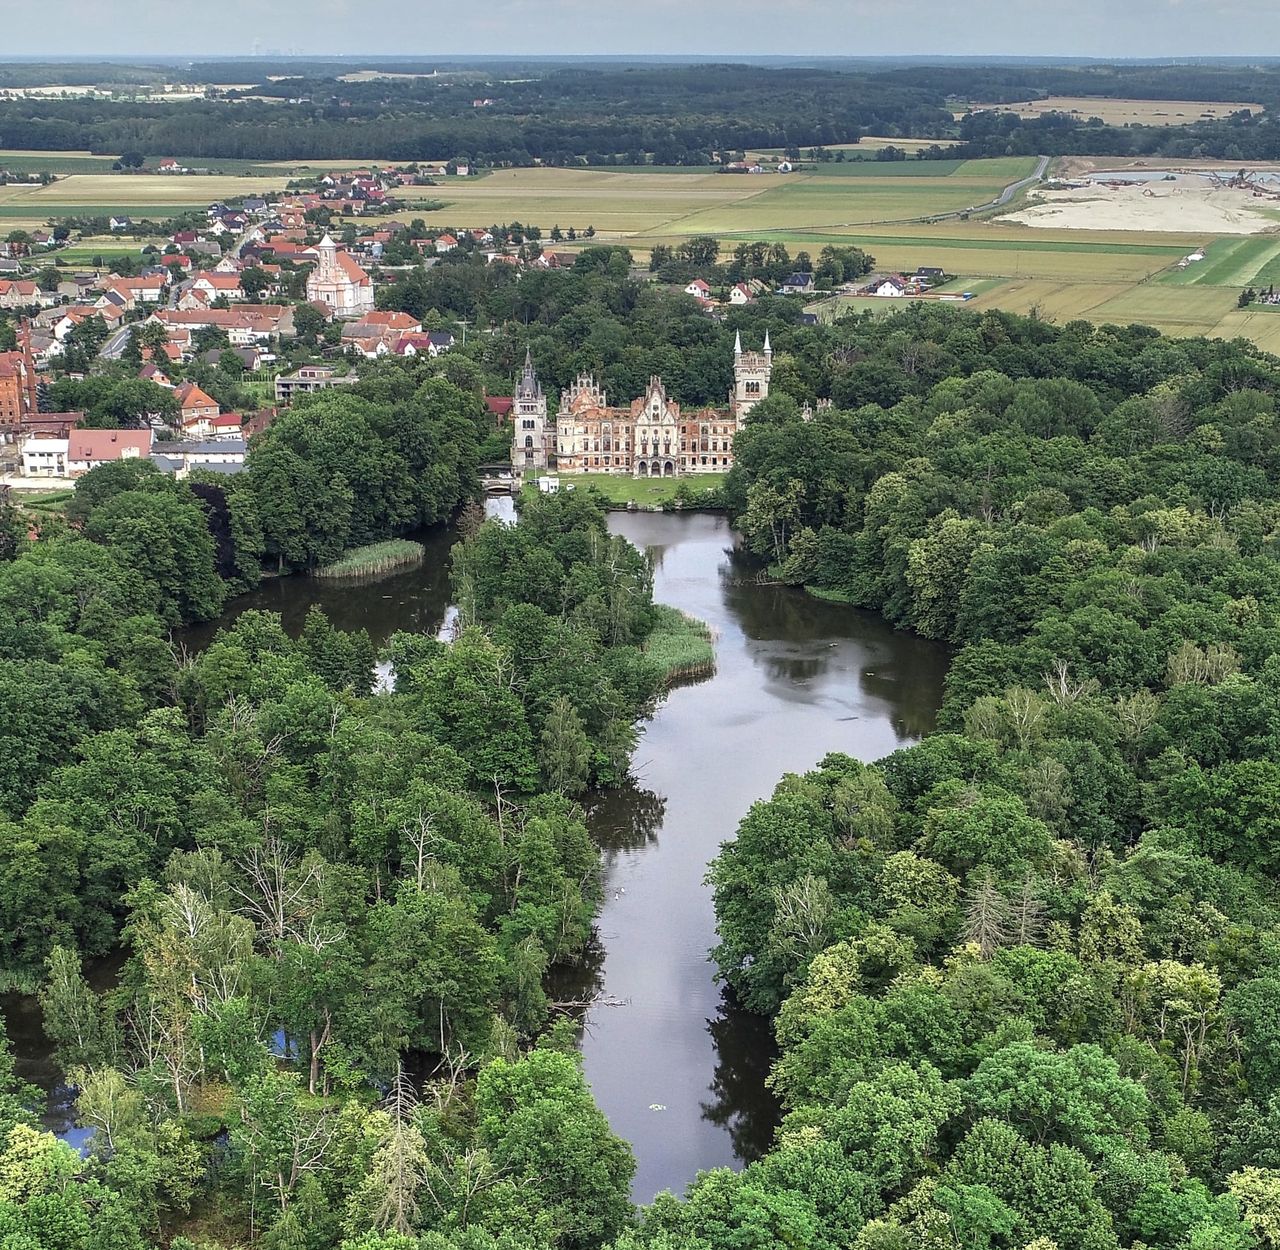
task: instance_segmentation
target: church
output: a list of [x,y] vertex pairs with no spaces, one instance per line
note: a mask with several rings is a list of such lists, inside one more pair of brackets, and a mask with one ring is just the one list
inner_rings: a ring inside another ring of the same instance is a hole
[[554,467],[560,473],[602,472],[645,477],[667,477],[726,472],[733,464],[733,438],[752,408],[768,396],[772,369],[772,352],[767,332],[762,352],[744,352],[739,334],[734,347],[734,385],[725,408],[706,408],[686,412],[670,398],[660,377],[652,377],[644,395],[624,407],[612,406],[592,375],[582,374],[562,394],[556,421],[548,419],[546,398],[528,357],[514,397],[512,463],[517,474]]
[[374,293],[372,279],[349,253],[339,248],[327,232],[317,247],[318,262],[306,281],[307,301],[322,303],[329,307],[336,318],[356,318],[374,310]]

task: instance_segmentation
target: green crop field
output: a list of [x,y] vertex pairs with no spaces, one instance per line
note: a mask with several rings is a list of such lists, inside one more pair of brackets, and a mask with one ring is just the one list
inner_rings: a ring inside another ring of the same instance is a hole
[[[1280,284],[1280,234],[1216,237],[1178,232],[1031,228],[995,219],[963,219],[966,209],[983,204],[1035,168],[1033,158],[887,162],[862,159],[890,141],[869,140],[843,162],[823,163],[792,174],[728,175],[706,168],[500,169],[479,178],[450,181],[429,193],[445,202],[439,210],[406,209],[397,216],[460,226],[522,221],[544,229],[594,226],[598,242],[624,242],[641,261],[657,243],[677,245],[696,234],[716,234],[728,250],[741,241],[768,239],[814,255],[825,246],[860,246],[874,257],[878,270],[909,271],[933,265],[964,276],[960,287],[976,295],[967,307],[1031,311],[1054,320],[1143,321],[1174,333],[1241,334],[1280,349],[1280,312],[1270,309],[1237,310],[1240,289]],[[0,187],[0,231],[41,226],[62,216],[118,214],[160,219],[221,200],[282,188],[291,177],[327,168],[368,166],[370,161],[219,162],[220,174],[195,176],[108,173],[110,158],[81,153],[0,153],[0,167],[53,170],[64,176],[44,187],[25,184]],[[132,241],[86,240],[57,255],[69,266],[136,249]],[[823,317],[864,308],[878,312],[887,302],[844,298],[822,304]],[[1178,261],[1202,247],[1206,260],[1179,269]]]

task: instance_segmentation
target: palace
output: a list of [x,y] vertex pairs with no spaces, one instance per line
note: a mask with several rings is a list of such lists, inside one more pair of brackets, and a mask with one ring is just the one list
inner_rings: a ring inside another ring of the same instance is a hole
[[734,348],[734,385],[727,408],[685,412],[668,395],[660,377],[652,377],[645,394],[625,407],[612,407],[593,377],[583,373],[562,395],[555,423],[548,418],[546,398],[528,356],[514,398],[512,465],[518,474],[553,466],[561,473],[596,472],[658,477],[726,472],[733,464],[733,439],[753,407],[767,397],[772,371],[772,350],[766,333],[763,352],[744,352],[739,335]]
[[327,233],[317,247],[318,263],[306,281],[307,300],[326,304],[337,318],[356,318],[374,310],[374,293],[372,281],[367,273],[349,253],[340,249]]

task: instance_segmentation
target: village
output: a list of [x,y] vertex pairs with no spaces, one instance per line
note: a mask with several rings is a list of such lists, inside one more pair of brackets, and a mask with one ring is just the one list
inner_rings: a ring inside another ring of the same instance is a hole
[[[0,332],[11,326],[12,349],[0,352],[0,470],[10,482],[54,485],[75,479],[102,463],[145,455],[163,471],[183,478],[194,469],[233,474],[243,469],[249,440],[299,397],[357,382],[361,363],[385,358],[437,357],[453,349],[466,327],[394,309],[393,287],[416,269],[460,262],[511,267],[515,275],[573,267],[595,230],[549,227],[545,248],[541,228],[520,224],[441,228],[390,217],[410,187],[438,185],[435,179],[469,176],[466,162],[323,172],[306,187],[294,186],[274,197],[252,196],[173,219],[161,244],[153,240],[110,266],[74,267],[60,262],[59,252],[76,242],[70,222],[12,235],[0,246]],[[756,276],[732,283],[700,277],[673,284],[712,318],[762,299],[793,298],[807,302],[820,292],[892,298],[925,298],[948,278],[942,269],[923,267],[913,274],[865,273],[850,281],[829,281],[801,256],[796,269],[775,282]],[[153,386],[154,408],[113,429],[89,429],[82,410],[61,411],[52,400],[57,379],[83,380],[103,366],[134,361],[137,380]],[[712,429],[716,438],[685,433],[685,454],[655,462],[656,472],[728,467],[732,461],[730,432],[750,408],[740,395]],[[559,465],[564,471],[602,467],[600,457],[557,456],[555,421],[539,427],[537,457],[529,457],[510,410],[515,397],[486,397],[497,422],[512,421],[514,471]],[[252,387],[256,402],[240,411],[210,395],[209,369],[234,376]],[[137,237],[150,227],[115,214],[103,224],[112,236]],[[178,176],[195,172],[167,157],[157,171]],[[714,444],[714,453],[704,458],[689,450]]]

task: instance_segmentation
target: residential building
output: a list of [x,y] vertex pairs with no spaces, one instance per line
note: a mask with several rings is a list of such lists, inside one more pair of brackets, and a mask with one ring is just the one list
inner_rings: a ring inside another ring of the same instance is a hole
[[13,310],[37,306],[49,306],[59,301],[56,294],[43,291],[34,280],[12,279],[14,280],[0,279],[0,308]]
[[182,383],[174,392],[180,408],[179,421],[184,434],[194,437],[205,437],[212,433],[214,420],[219,414],[219,404],[192,381]]
[[215,271],[204,271],[197,274],[191,279],[190,290],[204,294],[210,302],[221,296],[230,301],[239,301],[244,299],[245,295],[238,272]]
[[275,395],[278,403],[287,405],[300,395],[315,393],[332,387],[354,385],[358,380],[357,374],[337,375],[332,366],[308,365],[301,367],[291,374],[278,376],[275,380]]
[[151,430],[96,430],[72,429],[63,437],[31,436],[23,442],[21,450],[21,473],[29,477],[77,477],[102,464],[147,456],[151,453],[153,435]]
[[241,471],[245,463],[246,443],[242,437],[205,441],[159,442],[152,444],[150,457],[160,470],[181,479],[186,478],[194,468],[221,473],[233,473]]
[[292,306],[240,303],[230,309],[162,309],[155,312],[149,320],[164,325],[170,333],[180,329],[193,333],[205,327],[214,326],[226,331],[232,346],[248,346],[269,341],[273,336],[292,337],[294,330]]
[[403,357],[412,357],[423,354],[434,358],[452,349],[456,341],[455,337],[451,332],[438,330],[421,333],[408,333],[399,336],[393,348],[394,354]]

